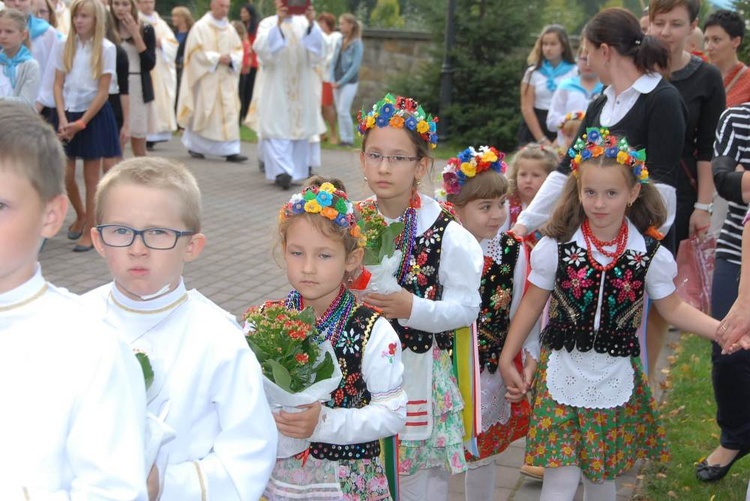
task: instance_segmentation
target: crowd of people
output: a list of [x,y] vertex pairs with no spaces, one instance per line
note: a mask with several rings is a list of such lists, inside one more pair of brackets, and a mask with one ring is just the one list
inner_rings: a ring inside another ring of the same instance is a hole
[[[467,500],[493,499],[497,459],[515,439],[526,437],[525,473],[542,479],[542,501],[572,500],[582,480],[586,499],[615,500],[615,480],[641,459],[668,462],[670,447],[648,383],[670,324],[710,340],[720,444],[695,467],[698,481],[719,481],[750,449],[750,239],[744,230],[750,218],[750,73],[736,55],[745,32],[745,22],[735,11],[717,10],[703,22],[705,49],[690,41],[698,27],[698,0],[653,0],[640,20],[623,8],[604,9],[585,25],[577,53],[561,25],[542,30],[521,80],[519,145],[511,161],[495,146],[469,146],[448,161],[434,197],[419,190],[433,167],[439,120],[411,98],[388,94],[357,118],[356,129],[363,139],[359,163],[372,197],[353,203],[340,180],[310,175],[320,163],[320,140],[353,146],[355,125],[351,113],[363,51],[359,22],[347,13],[336,19],[309,8],[299,15],[277,0],[275,15],[260,20],[252,3],[242,7],[239,22],[229,22],[230,0],[211,0],[209,12],[195,22],[183,6],[172,10],[172,29],[157,14],[153,0],[73,0],[71,4],[7,0],[0,19],[0,326],[4,355],[0,370],[9,398],[19,402],[0,427],[10,457],[0,489],[3,499],[100,497],[106,499],[269,499],[447,500],[450,475],[464,472]],[[296,312],[312,307],[320,340],[329,341],[343,378],[329,398],[293,409],[270,408],[259,362],[244,337],[257,326],[242,325],[182,280],[183,265],[201,256],[201,191],[187,167],[146,153],[182,127],[182,141],[192,157],[218,156],[241,163],[239,127],[245,120],[257,133],[266,177],[284,190],[303,180],[305,184],[279,211],[278,237],[291,292],[275,305]],[[80,253],[94,248],[106,262],[113,281],[78,297],[47,282],[37,261],[41,243],[61,229],[69,204],[76,216],[67,233]],[[710,316],[682,301],[675,288],[677,245],[710,231],[715,192],[728,203],[717,241]],[[385,293],[365,252],[384,249],[359,222],[399,229],[393,241],[395,292]],[[279,438],[307,441],[300,454],[280,454]],[[153,380],[145,386],[136,353],[148,357]],[[76,182],[76,159],[83,159],[84,197]],[[127,139],[134,158],[121,160]]]

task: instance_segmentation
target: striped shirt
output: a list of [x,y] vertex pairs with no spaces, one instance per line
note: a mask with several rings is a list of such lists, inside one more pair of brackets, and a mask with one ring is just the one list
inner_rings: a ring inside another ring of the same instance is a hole
[[[718,123],[716,139],[714,146],[714,157],[725,156],[732,158],[746,169],[750,171],[750,103],[746,103],[739,106],[728,108],[722,115]],[[728,200],[728,213],[717,240],[716,257],[737,265],[741,265],[741,243],[744,218],[748,210],[748,204],[738,203],[734,201]]]

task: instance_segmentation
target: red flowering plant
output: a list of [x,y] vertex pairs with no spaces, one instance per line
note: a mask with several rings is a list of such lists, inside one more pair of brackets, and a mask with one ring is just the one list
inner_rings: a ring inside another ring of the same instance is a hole
[[[324,402],[331,399],[331,394],[341,383],[342,372],[331,344],[320,336],[315,326],[316,320],[314,311],[309,307],[301,311],[287,308],[283,302],[266,302],[263,306],[250,308],[244,315],[246,339],[262,368],[264,391],[272,411],[301,412],[303,406],[319,401]],[[277,457],[282,458],[290,457],[305,451],[309,446],[309,441],[288,437],[282,434],[279,438]]]
[[315,315],[311,307],[298,312],[290,310],[280,303],[267,302],[264,306],[250,308],[243,317],[250,329],[246,336],[247,342],[261,366],[264,375],[279,387],[291,393],[297,393],[319,381],[331,378],[334,371],[334,362],[330,352],[323,352],[316,341],[318,333],[315,327]]

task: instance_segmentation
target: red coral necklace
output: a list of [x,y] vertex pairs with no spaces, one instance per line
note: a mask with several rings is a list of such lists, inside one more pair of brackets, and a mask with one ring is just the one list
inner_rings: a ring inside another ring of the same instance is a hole
[[[591,229],[587,218],[583,223],[581,228],[586,245],[587,255],[589,262],[593,268],[601,272],[611,270],[616,264],[618,258],[625,250],[628,240],[629,233],[627,222],[624,218],[617,236],[612,241],[601,241],[594,236]],[[610,264],[605,265],[599,264],[593,256],[592,250],[592,246],[604,256],[611,258]],[[614,252],[606,251],[605,247],[611,247],[615,246]]]

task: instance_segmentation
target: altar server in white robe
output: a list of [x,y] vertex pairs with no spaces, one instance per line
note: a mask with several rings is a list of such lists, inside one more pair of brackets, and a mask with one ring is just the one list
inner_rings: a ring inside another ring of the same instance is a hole
[[240,106],[239,95],[239,80],[242,67],[243,47],[239,36],[227,18],[231,0],[211,0],[210,11],[194,24],[188,35],[185,51],[184,65],[178,101],[177,122],[185,130],[181,140],[193,158],[203,158],[207,155],[224,156],[229,162],[244,162],[248,158],[240,154],[239,115]]
[[151,73],[154,92],[154,113],[152,113],[153,123],[149,124],[149,132],[147,136],[147,142],[165,142],[171,140],[173,132],[177,130],[175,114],[176,88],[176,76],[175,61],[179,44],[173,32],[155,10],[155,0],[138,0],[137,4],[142,20],[153,27],[156,35],[156,63]]
[[[261,82],[255,86],[260,91],[255,106],[251,106],[247,122],[262,139],[262,153],[267,178],[287,190],[293,181],[307,179],[312,159],[319,158],[319,151],[310,151],[312,137],[326,131],[321,112],[321,84],[315,68],[324,62],[326,54],[326,45],[323,33],[315,20],[315,11],[311,6],[304,15],[288,15],[288,9],[276,0],[276,15],[263,19],[259,24],[253,48],[258,57],[261,68]],[[319,140],[311,146],[319,150]]]
[[63,182],[65,159],[54,131],[26,104],[0,101],[0,200],[2,207],[0,218],[0,391],[5,405],[0,416],[0,499],[5,501],[86,499],[107,500],[147,500],[143,460],[145,397],[143,374],[130,348],[98,318],[85,308],[80,298],[47,282],[37,261],[42,241],[55,235],[64,221],[67,205]]
[[200,500],[239,501],[260,499],[275,462],[277,431],[263,390],[260,367],[234,318],[195,290],[187,290],[181,276],[184,263],[194,260],[201,252],[206,238],[200,233],[200,193],[195,179],[184,166],[156,157],[140,157],[124,161],[107,173],[100,183],[97,192],[96,228],[92,232],[96,249],[106,260],[114,281],[87,293],[84,297],[95,311],[101,311],[134,348],[147,354],[155,371],[154,383],[162,386],[148,404],[150,413],[163,417],[165,423],[175,431],[174,439],[162,445],[148,480],[150,495],[160,491],[162,501]]

